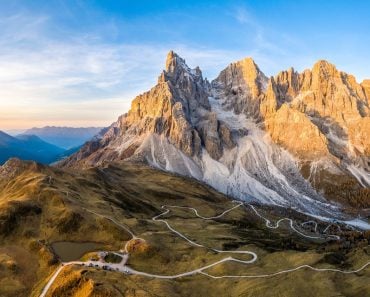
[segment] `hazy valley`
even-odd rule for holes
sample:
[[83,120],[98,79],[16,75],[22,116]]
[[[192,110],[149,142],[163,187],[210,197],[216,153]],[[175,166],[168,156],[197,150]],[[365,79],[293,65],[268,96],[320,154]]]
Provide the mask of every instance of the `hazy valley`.
[[82,145],[87,141],[92,139],[103,128],[79,128],[57,127],[46,127],[42,128],[33,128],[12,136],[0,130],[0,164],[2,164],[10,158],[19,158],[25,160],[33,160],[45,164],[49,164],[54,163],[68,157],[79,150]]

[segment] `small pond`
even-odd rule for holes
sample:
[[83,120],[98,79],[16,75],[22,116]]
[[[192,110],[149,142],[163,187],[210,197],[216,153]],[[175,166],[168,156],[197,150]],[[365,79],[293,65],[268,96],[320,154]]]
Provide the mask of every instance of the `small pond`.
[[102,245],[97,243],[91,242],[74,242],[63,241],[59,242],[55,242],[51,244],[52,247],[54,251],[61,260],[63,262],[75,261],[80,259],[86,253],[98,250],[100,246]]

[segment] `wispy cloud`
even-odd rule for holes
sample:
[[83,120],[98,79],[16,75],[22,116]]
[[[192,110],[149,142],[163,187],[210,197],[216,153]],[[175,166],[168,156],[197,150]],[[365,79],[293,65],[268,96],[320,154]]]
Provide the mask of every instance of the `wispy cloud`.
[[130,42],[123,40],[113,42],[103,36],[108,30],[111,37],[117,34],[119,29],[116,22],[110,18],[100,25],[98,29],[87,32],[75,32],[68,30],[56,38],[55,31],[61,29],[53,24],[53,19],[47,15],[23,12],[0,18],[0,129],[11,128],[21,128],[38,125],[55,124],[62,122],[66,125],[108,125],[118,116],[128,110],[131,99],[137,94],[147,90],[155,84],[158,75],[163,68],[166,55],[169,50],[173,49],[185,58],[190,66],[200,66],[205,76],[212,79],[231,62],[252,55],[263,68],[273,69],[275,61],[268,55],[272,52],[284,54],[283,50],[271,41],[264,27],[244,7],[239,7],[233,14],[240,25],[250,27],[254,32],[254,44],[247,49],[220,49],[175,42],[160,43]]
[[269,37],[272,35],[276,35],[276,32],[267,32],[271,29],[266,29],[264,25],[257,19],[249,11],[245,6],[238,6],[233,9],[231,13],[240,24],[248,27],[254,30],[254,39],[253,39],[255,46],[256,51],[270,51],[285,56],[286,52],[283,47],[279,46],[279,43],[273,41],[273,38]]
[[[0,43],[0,81],[0,129],[16,126],[20,128],[28,121],[28,126],[58,120],[71,124],[86,121],[89,126],[92,121],[108,124],[120,114],[126,111],[132,98],[139,93],[149,89],[155,82],[164,65],[165,57],[170,48],[185,56],[191,66],[199,65],[206,69],[206,75],[213,77],[217,74],[215,69],[223,67],[234,58],[243,56],[236,51],[225,51],[203,48],[195,48],[177,44],[156,45],[117,43],[106,42],[92,35],[71,35],[67,40],[58,40],[53,38],[46,33],[46,29],[49,25],[49,17],[17,14],[0,20],[2,24]],[[18,23],[22,29],[18,31]]]

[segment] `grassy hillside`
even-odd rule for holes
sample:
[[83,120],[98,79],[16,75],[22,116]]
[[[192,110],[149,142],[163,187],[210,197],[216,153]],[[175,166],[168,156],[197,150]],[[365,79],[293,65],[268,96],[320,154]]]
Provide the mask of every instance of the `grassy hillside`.
[[[228,255],[215,253],[208,249],[194,247],[172,232],[161,222],[154,222],[151,218],[163,212],[162,205],[190,206],[196,208],[202,216],[210,216],[221,213],[234,205],[229,198],[195,181],[152,169],[144,165],[127,163],[117,164],[80,171],[65,171],[29,162],[12,160],[0,168],[0,296],[38,296],[49,277],[59,264],[59,260],[52,248],[53,243],[63,241],[96,243],[100,250],[120,250],[130,238],[130,234],[103,216],[107,216],[128,227],[138,236],[146,241],[145,248],[132,246],[128,265],[134,269],[150,273],[170,275],[184,272],[215,262]],[[174,209],[163,217],[175,228],[193,240],[206,246],[226,250],[249,250],[258,253],[258,262],[251,264],[225,263],[210,269],[206,272],[216,276],[226,274],[253,275],[270,273],[304,264],[320,267],[347,269],[357,268],[370,260],[369,235],[344,230],[341,241],[307,240],[292,232],[287,223],[275,230],[268,229],[249,207],[240,207],[217,219],[205,221],[197,217],[188,209]],[[72,266],[64,269],[51,288],[48,296],[221,296],[247,296],[365,296],[370,294],[369,282],[370,268],[356,274],[345,275],[332,272],[316,272],[306,269],[278,276],[258,279],[212,279],[200,274],[173,280],[162,280],[95,269]],[[258,207],[262,214],[273,220],[287,214],[282,210]],[[301,222],[307,218],[291,211],[288,215]],[[240,255],[239,259],[248,259],[249,255]]]

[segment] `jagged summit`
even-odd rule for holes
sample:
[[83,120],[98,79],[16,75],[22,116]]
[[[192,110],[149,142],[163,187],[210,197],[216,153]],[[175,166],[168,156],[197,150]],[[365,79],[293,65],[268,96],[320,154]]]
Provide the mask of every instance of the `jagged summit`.
[[172,49],[167,55],[166,62],[166,68],[165,66],[166,71],[171,71],[169,70],[171,65],[178,56]]
[[253,98],[254,97],[258,97],[266,88],[267,83],[268,79],[264,74],[259,68],[252,58],[249,57],[242,60],[232,63],[224,70],[220,74],[215,81],[222,84],[226,87],[230,89],[241,88],[248,88]]
[[256,119],[260,117],[259,105],[263,94],[266,92],[269,80],[259,68],[252,58],[245,58],[245,59],[229,64],[225,69],[221,71],[219,75],[212,83],[213,87],[217,93],[226,99],[224,103],[227,108],[235,111],[237,114],[244,113],[248,116]]
[[247,57],[243,59],[234,63],[231,63],[231,65],[234,64],[240,66],[245,74],[253,74],[254,76],[258,75],[261,71],[258,66],[255,62],[252,57]]
[[230,63],[228,67],[237,67],[241,68],[244,74],[247,74],[256,75],[261,72],[261,71],[256,63],[252,57],[246,57],[238,61]]
[[161,74],[158,82],[169,80],[177,80],[180,76],[182,80],[184,77],[189,78],[195,80],[203,79],[201,70],[198,66],[192,70],[186,63],[186,61],[173,51],[171,50],[167,55],[165,64],[165,68]]
[[315,69],[326,70],[333,71],[337,71],[337,70],[336,66],[332,63],[326,60],[322,59],[321,59],[314,63],[312,70],[314,73]]
[[319,214],[337,214],[337,207],[324,199],[333,199],[347,205],[352,204],[348,197],[370,197],[369,187],[370,183],[370,153],[369,82],[357,84],[354,77],[338,70],[327,61],[318,61],[311,70],[306,70],[300,73],[291,68],[268,79],[251,57],[229,64],[210,85],[203,77],[199,68],[191,69],[181,57],[171,50],[167,56],[165,68],[155,86],[150,90],[134,99],[129,112],[118,119],[102,136],[88,143],[77,153],[59,165],[68,167],[97,165],[114,160],[140,160],[162,169],[193,177],[210,185],[222,192],[237,198],[296,208],[302,211]]
[[173,51],[171,50],[167,55],[165,66],[165,70],[167,73],[171,73],[175,72],[176,68],[180,67],[187,70],[191,70],[190,69],[186,64],[186,61]]

